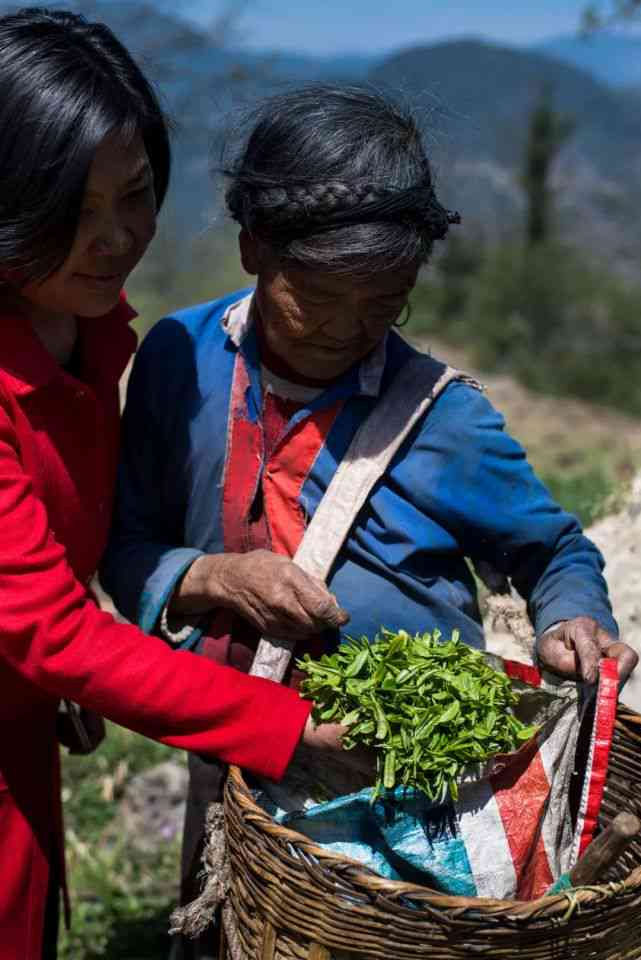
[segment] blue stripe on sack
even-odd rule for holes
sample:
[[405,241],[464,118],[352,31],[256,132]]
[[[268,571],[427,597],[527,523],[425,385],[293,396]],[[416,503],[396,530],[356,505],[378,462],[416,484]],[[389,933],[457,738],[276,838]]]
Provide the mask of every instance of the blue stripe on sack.
[[464,842],[459,834],[453,803],[433,804],[423,795],[414,791],[397,790],[388,798],[381,798],[373,804],[372,811],[398,872],[405,879],[409,879],[410,869],[420,875],[420,882],[448,894],[472,897],[477,896],[477,890]]
[[395,880],[407,879],[396,871],[386,856],[386,847],[372,815],[371,790],[366,789],[361,792],[340,797],[332,801],[314,806],[307,811],[275,816],[276,820],[286,826],[303,834],[326,849],[358,861],[388,879]]
[[302,833],[325,848],[357,860],[387,878],[428,885],[444,893],[472,897],[478,894],[463,841],[458,833],[454,808],[451,804],[438,805],[431,803],[421,794],[400,789],[372,803],[370,788],[311,808],[307,811],[288,814],[277,818],[282,824]]

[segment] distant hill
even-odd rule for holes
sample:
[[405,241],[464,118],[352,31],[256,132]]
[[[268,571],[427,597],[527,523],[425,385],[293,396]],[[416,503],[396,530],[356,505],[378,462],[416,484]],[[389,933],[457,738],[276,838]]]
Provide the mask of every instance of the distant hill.
[[[221,144],[243,115],[262,96],[290,85],[315,80],[370,81],[405,97],[418,110],[427,133],[439,180],[439,189],[446,202],[463,213],[467,229],[480,229],[492,238],[510,233],[522,215],[523,198],[519,177],[529,115],[543,89],[549,90],[557,109],[575,119],[576,133],[564,148],[555,175],[558,192],[561,229],[590,248],[603,251],[609,260],[626,257],[637,272],[641,249],[641,92],[614,89],[595,78],[592,73],[558,59],[570,55],[579,40],[559,38],[544,52],[511,48],[474,40],[460,40],[402,50],[382,59],[357,56],[318,58],[286,53],[264,53],[226,48],[225,38],[211,35],[137,0],[77,0],[76,6],[93,18],[105,20],[129,47],[156,82],[175,125],[175,159],[169,207],[171,216],[187,234],[198,232],[220,206],[220,184],[212,183],[209,170],[218,163]],[[593,46],[604,64],[611,37],[605,34]],[[630,36],[630,52],[641,41]]]
[[602,245],[610,256],[639,256],[638,223],[641,207],[641,95],[612,89],[584,71],[544,54],[470,40],[464,40],[408,49],[390,56],[370,72],[372,82],[402,94],[420,109],[440,179],[441,189],[448,204],[462,209],[468,223],[480,225],[490,235],[502,235],[518,219],[523,202],[519,179],[530,113],[545,89],[558,110],[575,121],[575,132],[562,151],[555,172],[563,230],[587,245]]
[[189,232],[197,232],[217,209],[216,193],[209,170],[219,162],[219,148],[228,131],[237,125],[244,111],[262,97],[291,84],[331,79],[343,81],[364,80],[375,59],[367,56],[308,57],[294,53],[258,52],[226,47],[226,36],[210,35],[181,19],[159,11],[149,2],[133,0],[77,0],[73,7],[88,17],[106,22],[136,57],[157,86],[174,125],[174,170],[168,204],[175,219]]
[[424,109],[432,114],[435,134],[476,153],[511,165],[521,156],[528,115],[544,90],[548,90],[556,108],[576,120],[575,149],[586,155],[606,176],[620,174],[628,168],[634,154],[641,155],[641,123],[637,99],[610,89],[593,78],[589,73],[542,54],[471,40],[462,40],[403,50],[389,57],[371,71],[369,80],[419,98]]
[[597,32],[588,36],[570,35],[551,38],[536,45],[535,49],[586,70],[599,80],[614,86],[627,86],[641,88],[641,37],[626,33]]

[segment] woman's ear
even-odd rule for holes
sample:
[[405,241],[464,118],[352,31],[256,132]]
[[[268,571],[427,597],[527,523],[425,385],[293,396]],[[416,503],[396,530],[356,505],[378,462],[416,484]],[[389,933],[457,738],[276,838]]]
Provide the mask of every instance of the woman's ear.
[[239,245],[241,262],[244,270],[250,275],[257,275],[259,271],[260,251],[260,244],[256,237],[251,234],[244,228],[242,228],[239,235]]

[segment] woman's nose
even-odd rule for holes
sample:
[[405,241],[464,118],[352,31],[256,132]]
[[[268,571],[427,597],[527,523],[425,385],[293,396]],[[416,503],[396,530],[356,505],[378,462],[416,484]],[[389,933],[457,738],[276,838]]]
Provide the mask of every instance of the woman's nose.
[[328,316],[323,326],[324,333],[338,341],[349,341],[363,334],[363,310],[357,305],[349,303],[335,306],[328,312]]
[[109,220],[102,223],[99,230],[94,239],[94,249],[99,253],[108,254],[112,256],[123,256],[129,252],[134,242],[134,237],[132,231],[124,224],[116,220]]
[[382,319],[370,308],[362,306],[335,313],[323,327],[324,333],[338,341],[351,341],[358,338],[369,339],[377,337],[390,326],[390,319],[386,317]]

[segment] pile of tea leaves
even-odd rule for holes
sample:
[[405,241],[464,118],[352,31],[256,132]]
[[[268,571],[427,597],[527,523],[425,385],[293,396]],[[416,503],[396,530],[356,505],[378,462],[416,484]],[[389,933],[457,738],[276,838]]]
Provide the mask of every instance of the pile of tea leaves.
[[512,713],[518,698],[507,675],[490,667],[480,652],[462,643],[456,630],[449,641],[442,641],[439,631],[413,636],[404,631],[394,632],[383,629],[371,643],[366,637],[343,644],[335,653],[314,661],[307,655],[297,664],[307,675],[300,689],[303,696],[314,701],[313,719],[315,723],[339,722],[350,729],[342,741],[347,749],[362,745],[377,750],[377,777],[373,795],[401,786],[421,790],[431,801],[442,802],[448,794],[455,800],[458,795],[457,781],[469,766],[485,762],[496,754],[512,752],[535,734],[538,728],[525,725]]

